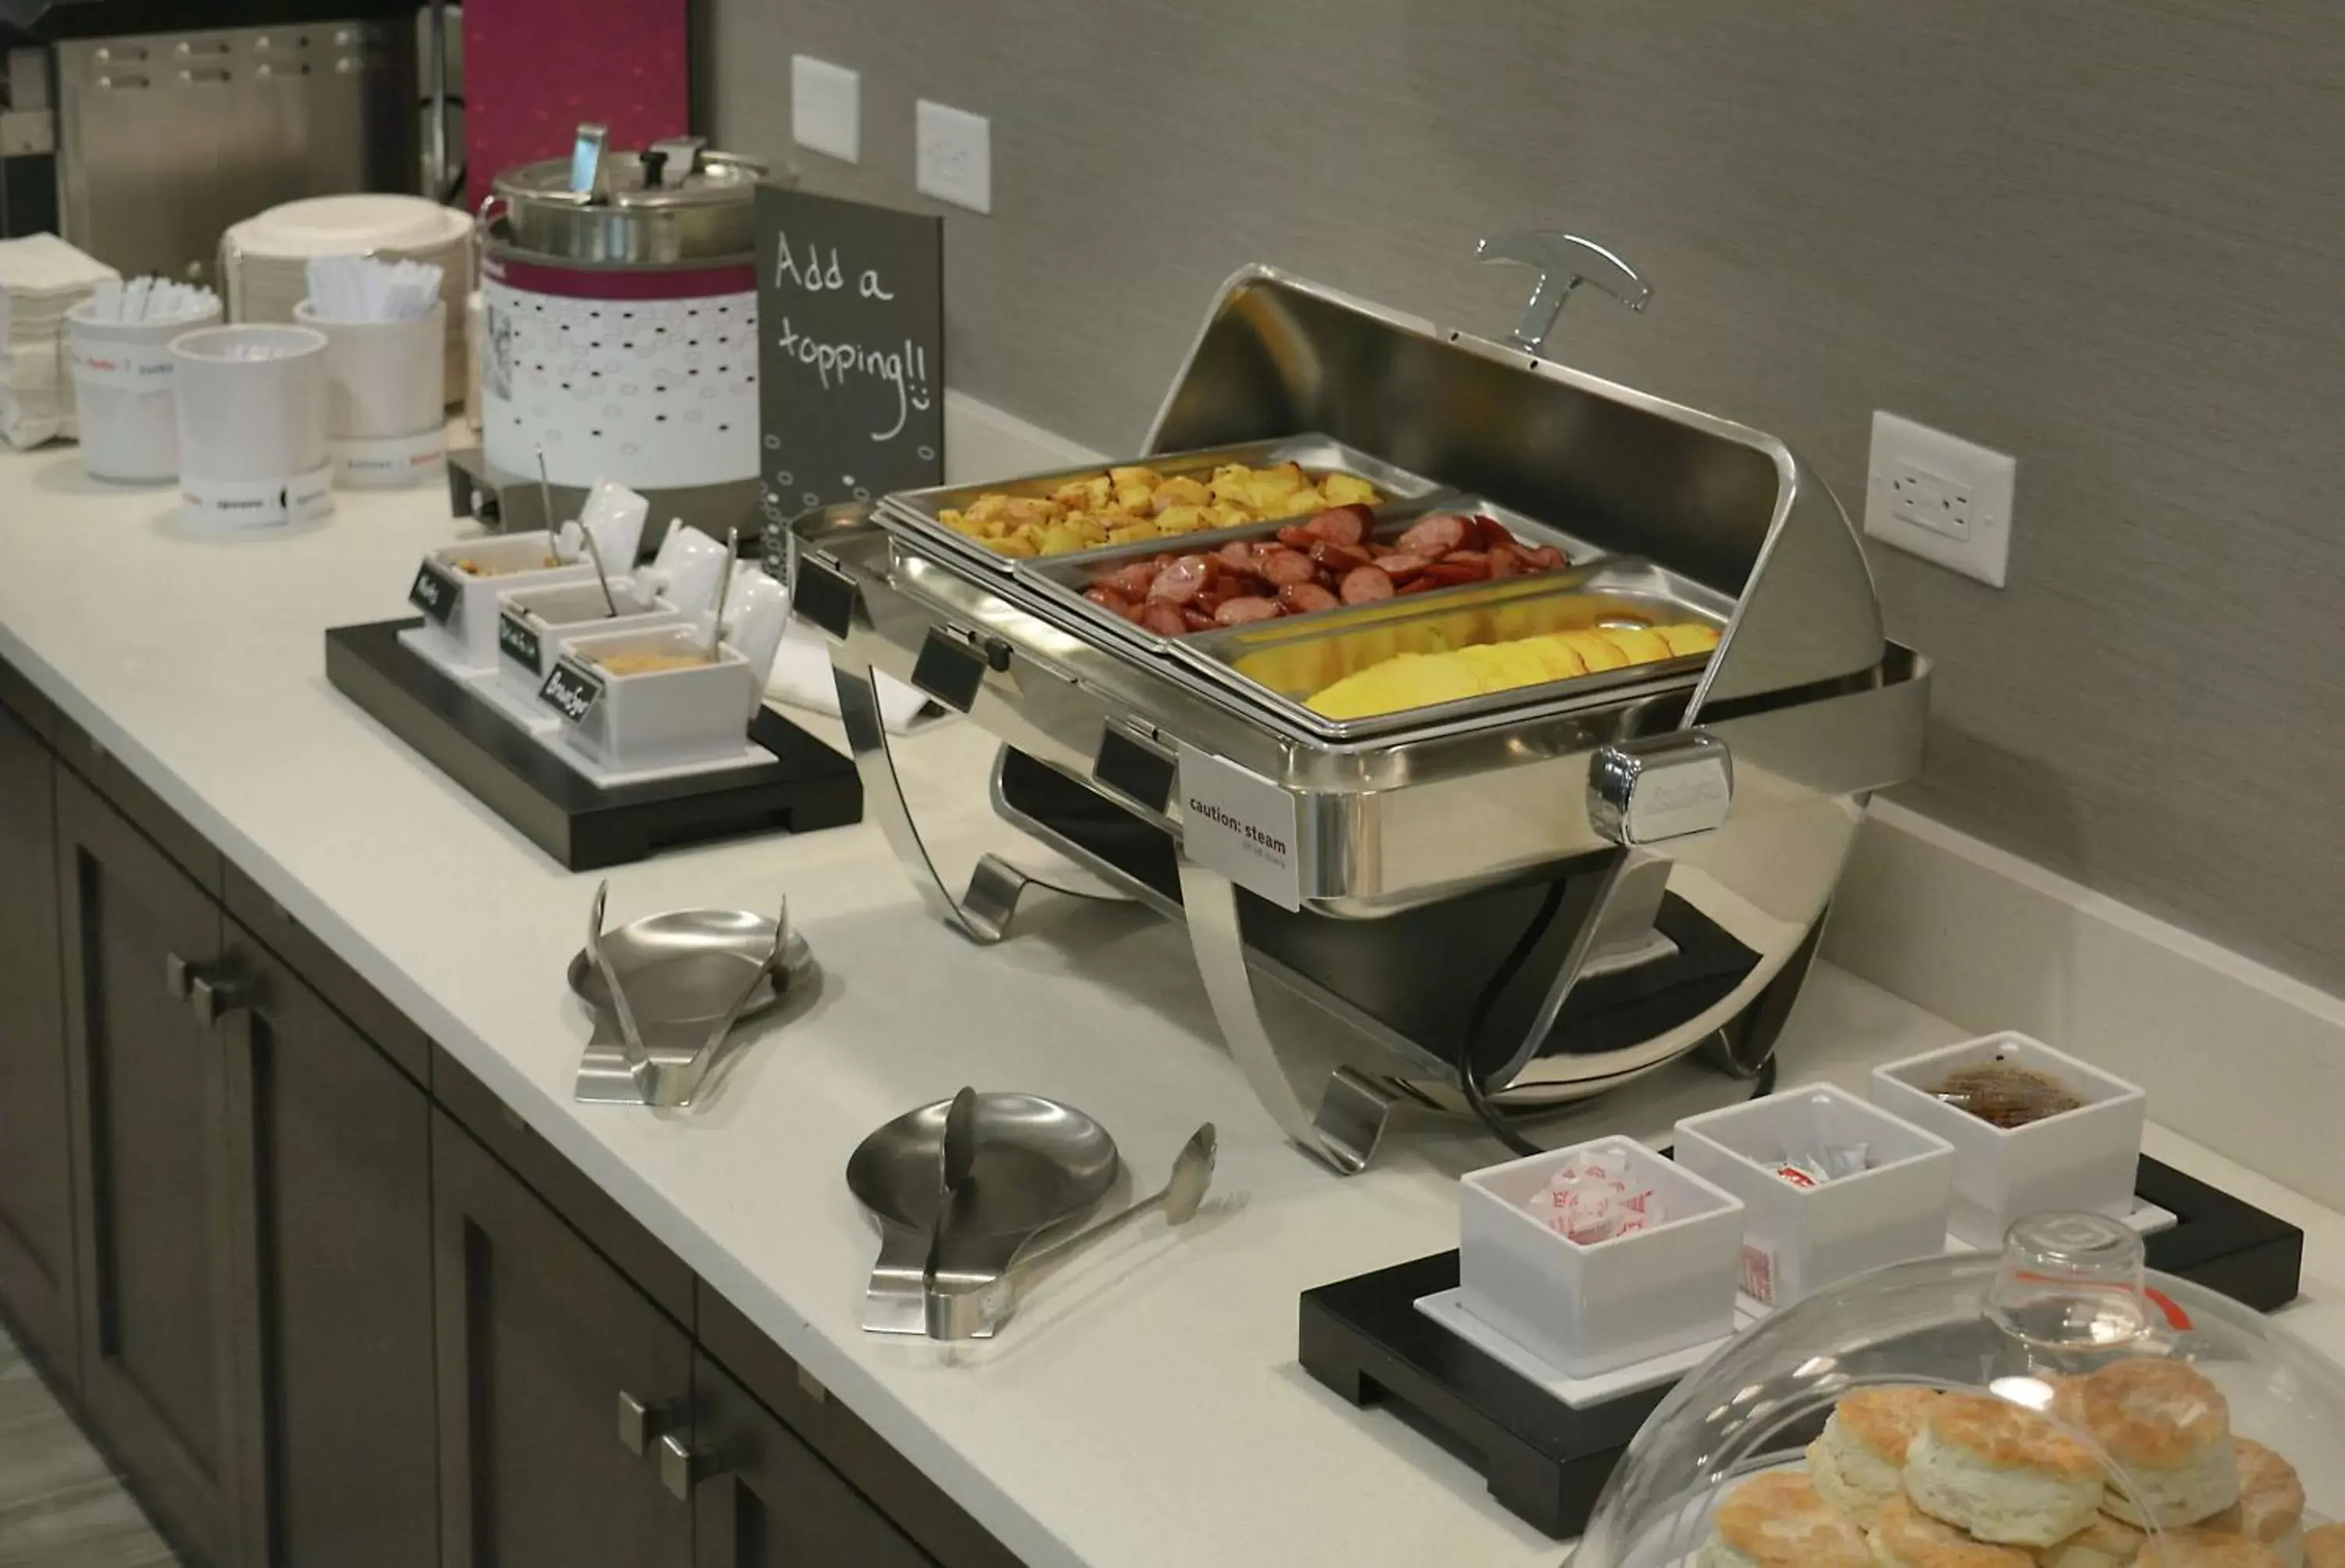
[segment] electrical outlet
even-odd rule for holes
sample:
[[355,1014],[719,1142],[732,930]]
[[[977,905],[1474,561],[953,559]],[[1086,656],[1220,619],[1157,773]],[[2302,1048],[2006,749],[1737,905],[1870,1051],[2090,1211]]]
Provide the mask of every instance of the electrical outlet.
[[921,98],[916,105],[917,188],[921,193],[986,214],[990,212],[990,123],[987,117]]
[[2009,456],[1884,412],[1875,412],[1873,423],[1863,524],[1866,535],[1999,588],[2005,585],[2016,462]]
[[850,163],[859,162],[859,73],[815,57],[794,54],[792,57],[792,132],[795,142],[812,150]]

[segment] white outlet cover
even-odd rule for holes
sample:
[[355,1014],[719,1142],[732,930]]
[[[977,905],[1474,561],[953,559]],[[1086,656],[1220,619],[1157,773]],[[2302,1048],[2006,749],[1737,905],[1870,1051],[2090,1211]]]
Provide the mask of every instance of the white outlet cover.
[[[1997,588],[2005,586],[2015,480],[2015,459],[1884,411],[1873,414],[1863,520],[1864,534]],[[1914,471],[1969,492],[1969,524],[1966,538],[1916,524],[1900,515],[1895,486],[1898,475]]]
[[852,164],[860,160],[859,73],[813,56],[792,56],[792,135],[797,145]]
[[984,117],[923,98],[916,104],[917,188],[920,193],[988,215],[990,211],[990,121]]

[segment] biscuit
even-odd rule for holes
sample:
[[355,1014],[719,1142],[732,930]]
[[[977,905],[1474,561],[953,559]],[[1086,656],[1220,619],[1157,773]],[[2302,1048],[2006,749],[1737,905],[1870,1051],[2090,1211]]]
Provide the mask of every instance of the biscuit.
[[2227,1403],[2218,1388],[2195,1368],[2178,1360],[2137,1358],[2115,1362],[2059,1390],[2052,1412],[2086,1434],[2106,1452],[2114,1469],[2102,1507],[2126,1522],[2169,1528],[2200,1522],[2231,1506],[2238,1498],[2238,1475],[2231,1443]]
[[1910,1387],[1859,1389],[1840,1400],[1821,1434],[1806,1450],[1810,1474],[1818,1492],[1833,1505],[1863,1522],[1883,1502],[1903,1493],[1903,1471],[1909,1445],[1929,1404],[1939,1396],[1935,1390]]
[[1930,1405],[1922,1430],[1909,1447],[1904,1479],[1905,1494],[1923,1511],[1987,1543],[2049,1547],[2077,1533],[2091,1522],[2099,1506],[2106,1475],[2092,1448],[2040,1414],[1989,1395],[1949,1392]]
[[2147,1543],[2139,1559],[2140,1568],[2279,1568],[2280,1559],[2267,1547],[2241,1537],[2202,1528],[2179,1527],[2163,1532],[2157,1540]]
[[1873,1568],[1863,1536],[1855,1525],[1825,1502],[1804,1474],[1777,1470],[1741,1482],[1717,1507],[1713,1535],[1696,1557],[1696,1568]]
[[1977,1542],[1965,1533],[1924,1513],[1901,1496],[1883,1502],[1876,1511],[1867,1537],[1876,1568],[2035,1568],[2035,1557],[2024,1549]]
[[2345,1568],[2345,1523],[2331,1523],[2306,1532],[2303,1536],[2303,1560],[2305,1568]]
[[2038,1568],[2135,1568],[2146,1538],[2143,1531],[2101,1513],[2081,1532],[2037,1553]]
[[2304,1491],[2294,1467],[2278,1453],[2250,1440],[2234,1439],[2239,1502],[2206,1521],[2208,1529],[2238,1535],[2269,1548],[2287,1568],[2301,1568],[2306,1559],[2302,1522],[2306,1500]]

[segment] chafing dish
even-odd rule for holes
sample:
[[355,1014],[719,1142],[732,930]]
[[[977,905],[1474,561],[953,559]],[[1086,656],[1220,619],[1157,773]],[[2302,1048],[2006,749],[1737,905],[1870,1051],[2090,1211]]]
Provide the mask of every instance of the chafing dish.
[[[1857,537],[1825,485],[1775,437],[1549,361],[1528,329],[1508,345],[1443,330],[1260,266],[1223,286],[1137,460],[1303,440],[1375,468],[1391,510],[1463,499],[1568,547],[1571,568],[1181,637],[1156,637],[1081,602],[1083,557],[1016,564],[977,560],[934,525],[934,503],[902,497],[811,513],[790,525],[789,568],[797,613],[829,635],[843,712],[871,808],[932,908],[976,941],[1002,939],[1023,878],[991,856],[960,894],[939,881],[898,783],[871,685],[882,670],[969,717],[1004,742],[991,784],[998,810],[1186,928],[1217,1022],[1263,1104],[1301,1145],[1345,1172],[1367,1163],[1398,1100],[1455,1105],[1464,1071],[1497,1107],[1539,1107],[1618,1085],[1701,1046],[1738,1073],[1760,1069],[1806,970],[1867,794],[1918,769],[1928,687],[1927,661],[1887,639]],[[1484,640],[1617,616],[1715,626],[1717,650],[1364,719],[1330,721],[1300,701],[1318,680],[1419,636]],[[1341,1022],[1355,1049],[1331,1072],[1267,1023],[1257,985],[1292,992]],[[1568,290],[1544,277],[1533,308],[1549,315]]]

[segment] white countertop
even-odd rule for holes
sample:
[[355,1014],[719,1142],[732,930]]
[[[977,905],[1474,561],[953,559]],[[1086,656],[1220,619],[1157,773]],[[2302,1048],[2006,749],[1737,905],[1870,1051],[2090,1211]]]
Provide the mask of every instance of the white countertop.
[[[1190,1568],[1193,1564],[1554,1564],[1563,1553],[1489,1502],[1477,1477],[1385,1412],[1353,1410],[1294,1364],[1300,1290],[1455,1245],[1454,1175],[1500,1157],[1494,1145],[1443,1128],[1404,1127],[1369,1174],[1339,1180],[1281,1139],[1219,1044],[1181,934],[1144,912],[1036,894],[1030,922],[1000,949],[980,950],[926,915],[872,826],[682,852],[611,872],[613,922],[681,906],[768,908],[783,891],[825,974],[818,1002],[754,1044],[713,1105],[694,1115],[574,1105],[569,1087],[589,1023],[561,985],[592,891],[329,688],[321,668],[324,627],[399,616],[419,552],[456,535],[439,492],[340,495],[335,517],[308,531],[243,539],[200,535],[177,522],[169,490],[118,490],[86,480],[71,446],[0,455],[0,654],[1034,1568]],[[849,1151],[871,1127],[967,1083],[1061,1097],[1098,1116],[1148,1186],[1199,1120],[1219,1125],[1220,1174],[1208,1214],[1178,1237],[1147,1225],[1049,1282],[997,1342],[954,1348],[862,1334],[857,1315],[876,1239],[840,1176]],[[1868,1063],[1959,1038],[1961,1031],[1839,971],[1819,969],[1782,1039],[1786,1079],[1859,1078]],[[2345,1349],[2345,1221],[2155,1128],[2149,1149],[2308,1227],[2309,1301],[2289,1316],[2334,1349]],[[980,849],[1023,843],[991,822],[983,794],[990,742],[951,725],[901,748],[935,810],[950,876]],[[1687,1068],[1544,1130],[1550,1143],[1607,1130],[1658,1136],[1676,1115],[1733,1091]]]

